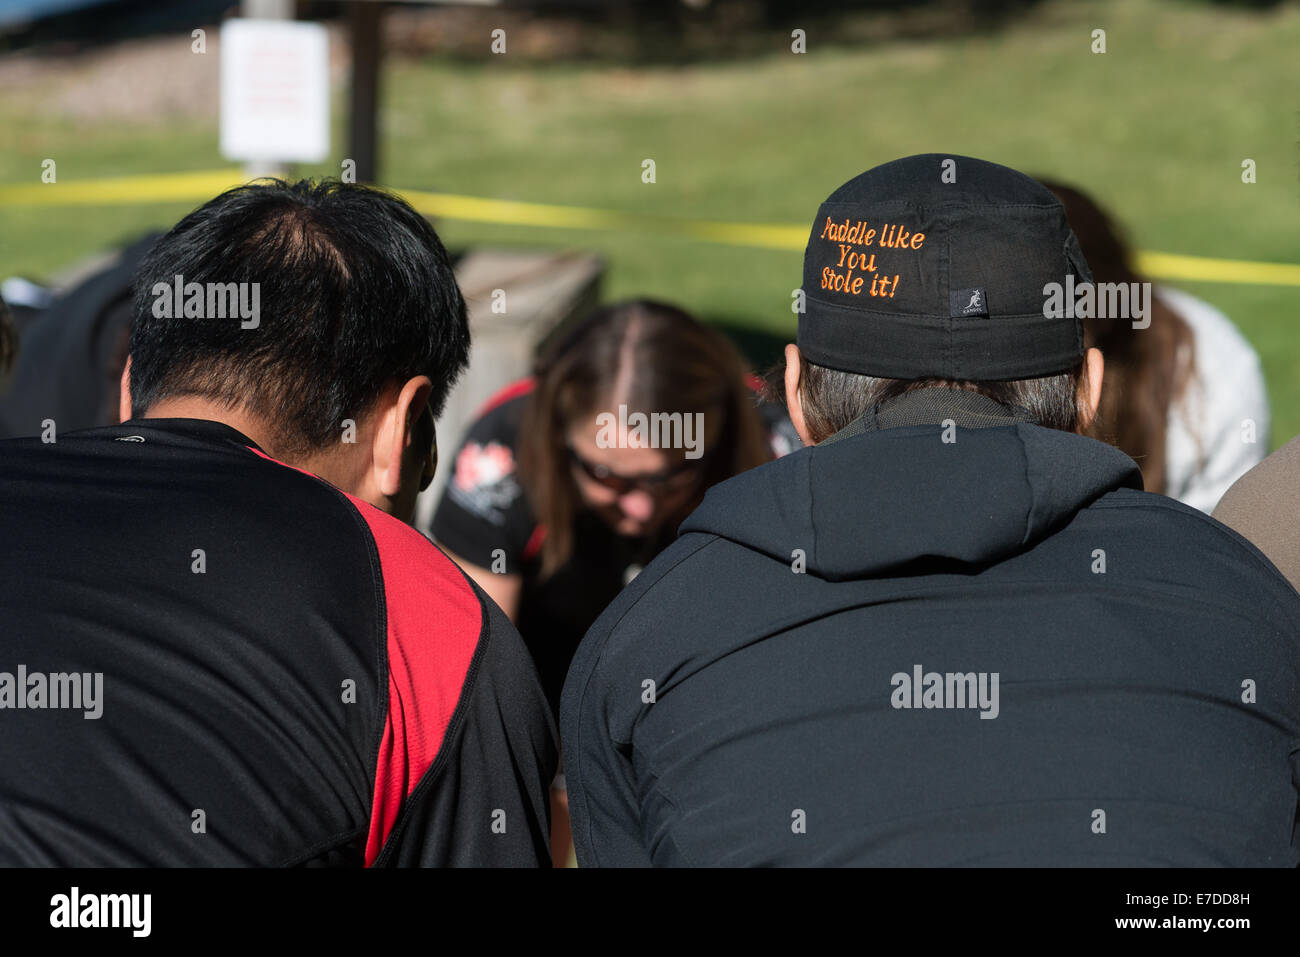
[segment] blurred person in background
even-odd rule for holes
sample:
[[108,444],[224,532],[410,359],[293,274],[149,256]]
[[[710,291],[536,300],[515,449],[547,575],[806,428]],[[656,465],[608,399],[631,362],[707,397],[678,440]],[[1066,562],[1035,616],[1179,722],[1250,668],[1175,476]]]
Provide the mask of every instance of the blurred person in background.
[[65,289],[55,291],[16,279],[6,280],[6,288],[17,285],[25,298],[19,330],[20,354],[14,368],[10,388],[0,397],[0,438],[39,435],[46,420],[57,422],[60,432],[118,424],[119,383],[126,360],[132,310],[134,273],[160,235],[153,232],[128,243]]
[[7,387],[9,373],[13,366],[17,350],[17,332],[10,311],[3,298],[0,298],[0,393]]
[[[1183,291],[1155,285],[1149,327],[1135,330],[1131,322],[1089,318],[1084,323],[1086,345],[1098,347],[1106,358],[1106,374],[1100,412],[1089,434],[1115,445],[1139,463],[1146,490],[1166,495],[1210,513],[1228,487],[1267,454],[1270,416],[1267,394],[1259,357],[1228,317],[1212,306]],[[1117,223],[1091,198],[1075,187],[1042,177],[1038,178],[1064,205],[1067,217],[1098,283],[1131,283],[1147,281],[1132,265],[1132,252]]]
[[1300,437],[1295,437],[1275,451],[1235,482],[1223,496],[1213,514],[1214,518],[1234,529],[1263,552],[1295,589],[1300,590],[1300,502]]
[[[728,339],[672,305],[639,299],[602,308],[557,341],[538,362],[533,377],[508,385],[484,405],[455,457],[447,485],[432,522],[432,537],[484,588],[519,627],[537,663],[547,693],[555,709],[571,655],[588,627],[629,580],[676,536],[677,524],[698,505],[709,486],[774,457],[769,437],[783,442],[781,409],[769,405],[759,412],[744,362]],[[697,459],[681,448],[636,448],[634,436],[621,435],[603,448],[597,416],[605,412],[618,419],[620,405],[632,413],[701,413],[704,432]]]
[[[534,376],[506,387],[487,403],[465,437],[432,523],[432,536],[517,623],[538,667],[546,694],[555,713],[571,658],[587,629],[638,571],[675,539],[679,523],[697,506],[710,486],[790,450],[793,428],[780,406],[759,407],[745,363],[729,340],[680,309],[664,303],[636,299],[602,308],[555,342],[536,365]],[[696,412],[702,427],[695,452],[682,448],[637,448],[635,435],[601,435],[599,415],[620,419],[620,405],[630,423],[633,413],[682,413],[683,423]],[[562,777],[557,782],[553,850],[558,864],[568,856]]]

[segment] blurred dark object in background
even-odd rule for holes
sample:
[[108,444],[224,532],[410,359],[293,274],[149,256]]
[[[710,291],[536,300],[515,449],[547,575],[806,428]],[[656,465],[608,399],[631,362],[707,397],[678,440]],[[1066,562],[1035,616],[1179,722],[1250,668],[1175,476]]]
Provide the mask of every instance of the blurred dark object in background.
[[[800,28],[817,48],[859,48],[906,39],[986,33],[999,30],[1041,4],[1041,0],[499,0],[495,3],[352,0],[296,0],[296,19],[345,23],[350,9],[358,5],[384,8],[383,48],[390,53],[467,60],[492,59],[488,35],[496,28],[508,31],[511,60],[529,62],[595,61],[641,63],[690,62],[770,54],[789,47],[791,29]],[[65,52],[133,37],[182,33],[243,14],[239,0],[10,0],[0,5],[0,51],[30,49]],[[1266,9],[1278,6],[1282,0],[1201,0],[1206,5]]]
[[0,438],[40,435],[44,420],[53,420],[58,432],[117,424],[120,375],[126,360],[132,312],[132,283],[136,267],[161,233],[153,233],[133,242],[62,292],[56,292],[46,309],[27,307],[18,332],[17,360],[7,387],[0,397]]
[[17,331],[10,311],[3,298],[0,298],[0,388],[7,380],[8,374],[13,365],[17,349]]
[[162,33],[189,33],[193,28],[219,22],[224,14],[238,14],[239,0],[174,0],[168,3],[159,3],[155,0],[14,0],[0,6],[0,51],[55,44],[68,47],[100,45],[130,37]]

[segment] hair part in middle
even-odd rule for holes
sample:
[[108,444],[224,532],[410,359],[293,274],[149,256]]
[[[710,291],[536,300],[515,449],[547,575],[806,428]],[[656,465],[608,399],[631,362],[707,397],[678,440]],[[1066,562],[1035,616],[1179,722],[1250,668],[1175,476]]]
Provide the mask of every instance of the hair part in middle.
[[632,300],[604,307],[557,340],[536,364],[534,387],[525,404],[520,431],[519,475],[539,523],[546,528],[540,554],[542,578],[551,576],[572,558],[574,522],[584,505],[571,470],[568,450],[570,429],[592,423],[601,412],[617,416],[620,403],[630,412],[702,414],[702,477],[689,508],[696,506],[709,486],[768,460],[769,451],[745,364],[729,339],[675,306],[650,300]]

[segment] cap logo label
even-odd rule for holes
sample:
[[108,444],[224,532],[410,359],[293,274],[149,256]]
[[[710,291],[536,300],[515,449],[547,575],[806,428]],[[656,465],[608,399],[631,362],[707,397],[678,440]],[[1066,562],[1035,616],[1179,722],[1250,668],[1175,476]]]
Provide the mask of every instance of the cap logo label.
[[[836,261],[836,266],[823,266],[820,278],[820,288],[853,296],[867,296],[875,298],[893,298],[901,278],[900,274],[876,276],[877,269],[875,253],[860,251],[854,247],[921,250],[925,240],[925,233],[910,231],[900,224],[885,223],[873,228],[867,221],[846,219],[840,223],[828,216],[819,239],[828,241],[838,247],[838,257],[833,250],[830,257]],[[855,270],[864,274],[855,276]],[[865,283],[870,278],[870,287]]]
[[985,317],[989,315],[983,288],[964,288],[950,291],[950,317],[972,317],[981,316]]

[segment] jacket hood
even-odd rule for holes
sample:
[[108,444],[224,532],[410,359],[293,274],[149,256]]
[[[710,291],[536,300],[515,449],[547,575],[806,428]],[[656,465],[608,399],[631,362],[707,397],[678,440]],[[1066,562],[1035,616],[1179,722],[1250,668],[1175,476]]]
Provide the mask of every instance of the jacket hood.
[[834,581],[878,575],[920,559],[939,559],[972,566],[991,564],[1026,549],[1068,522],[1080,510],[1110,490],[1143,487],[1138,465],[1118,449],[1089,438],[1022,422],[1010,415],[991,426],[987,415],[963,418],[956,412],[954,425],[924,424],[878,429],[861,421],[818,446],[803,449],[714,486],[679,530],[714,534],[789,564],[794,548],[804,549],[807,572]]

